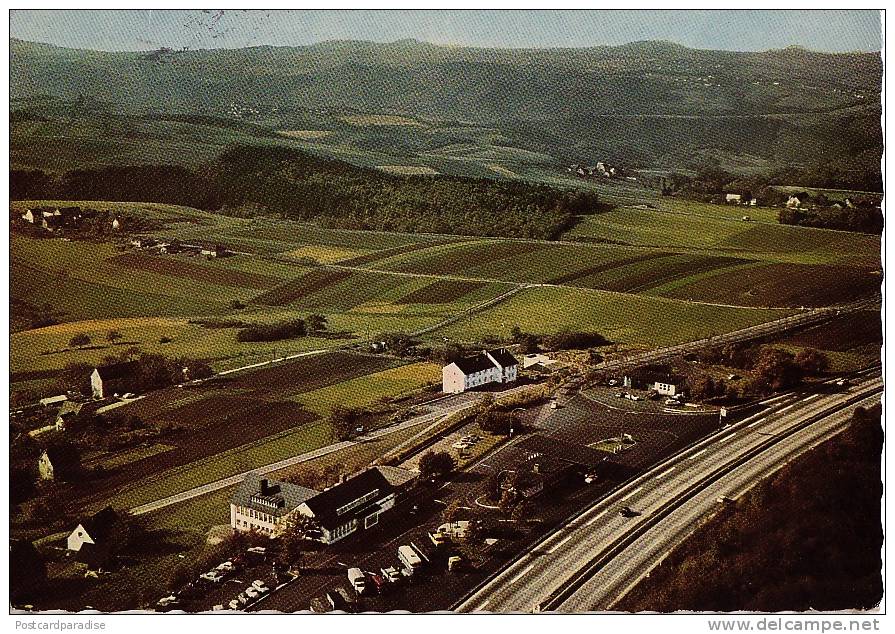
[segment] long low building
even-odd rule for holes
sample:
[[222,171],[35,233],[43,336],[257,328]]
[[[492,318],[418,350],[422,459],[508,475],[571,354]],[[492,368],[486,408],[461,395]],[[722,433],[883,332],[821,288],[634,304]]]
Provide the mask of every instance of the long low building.
[[509,383],[516,380],[518,373],[518,360],[504,348],[493,350],[484,350],[477,354],[459,359],[443,367],[442,373],[443,379],[443,393],[459,393],[492,383]]

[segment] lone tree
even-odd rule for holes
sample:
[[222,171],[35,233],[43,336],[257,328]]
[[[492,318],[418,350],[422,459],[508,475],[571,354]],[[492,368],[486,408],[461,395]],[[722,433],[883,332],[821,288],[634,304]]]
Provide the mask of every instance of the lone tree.
[[326,331],[328,326],[328,321],[326,316],[319,314],[312,314],[307,317],[305,321],[308,331],[313,332],[319,332]]
[[69,342],[69,347],[74,348],[81,348],[90,344],[92,340],[86,333],[78,333],[71,338]]
[[108,332],[105,339],[113,345],[116,345],[117,342],[123,338],[123,335],[117,330],[113,329]]
[[438,452],[428,452],[421,457],[419,463],[420,476],[425,479],[430,479],[438,477],[442,477],[455,469],[456,465],[454,458],[447,452],[440,451]]

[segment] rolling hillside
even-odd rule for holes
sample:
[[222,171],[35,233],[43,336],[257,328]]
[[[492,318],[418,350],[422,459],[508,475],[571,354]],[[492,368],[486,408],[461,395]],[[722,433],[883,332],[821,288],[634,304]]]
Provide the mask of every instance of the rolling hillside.
[[[423,164],[439,172],[455,173],[463,159],[512,156],[514,162],[545,163],[601,157],[638,166],[688,165],[707,160],[772,167],[784,164],[810,164],[821,158],[878,165],[881,150],[880,111],[881,60],[876,54],[822,54],[795,48],[757,53],[692,50],[666,42],[642,42],[621,46],[578,49],[487,49],[437,46],[410,40],[383,44],[338,40],[310,46],[136,53],[101,53],[12,40],[10,69],[13,118],[13,162],[34,163],[28,139],[44,135],[64,141],[74,120],[105,129],[102,137],[127,139],[134,135],[153,139],[168,133],[146,128],[146,121],[211,126],[216,134],[265,136],[369,165],[402,165],[387,158],[427,156]],[[170,115],[201,115],[207,119],[173,120]],[[478,161],[478,170],[493,169]]]

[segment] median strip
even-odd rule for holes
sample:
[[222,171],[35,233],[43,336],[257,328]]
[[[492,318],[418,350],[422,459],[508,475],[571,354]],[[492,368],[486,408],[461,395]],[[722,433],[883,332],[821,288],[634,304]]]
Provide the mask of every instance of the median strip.
[[673,466],[668,469],[657,476],[656,475],[656,479],[660,479],[667,475],[671,472],[675,470],[676,466]]

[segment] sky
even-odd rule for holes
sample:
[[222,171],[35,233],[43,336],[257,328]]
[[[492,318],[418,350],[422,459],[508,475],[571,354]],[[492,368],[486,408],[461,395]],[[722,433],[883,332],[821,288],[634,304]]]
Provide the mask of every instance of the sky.
[[77,48],[111,51],[149,50],[162,47],[181,48],[236,48],[261,45],[300,46],[338,38],[387,42],[411,38],[438,44],[513,48],[576,47],[615,45],[644,40],[668,40],[693,48],[744,51],[759,51],[796,45],[823,52],[878,51],[881,47],[881,20],[878,10],[787,11],[757,10],[714,11],[387,11],[356,10],[352,11],[136,10],[111,11],[105,10],[12,10],[10,17],[10,37]]

